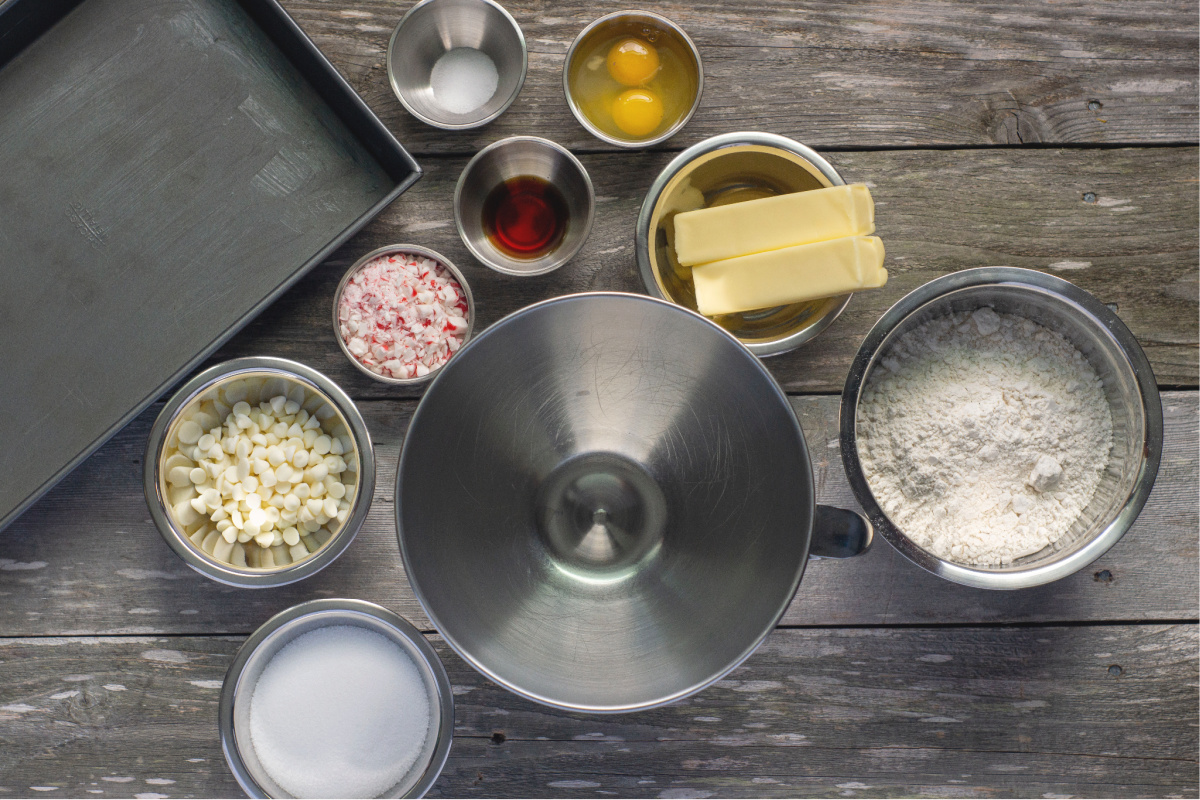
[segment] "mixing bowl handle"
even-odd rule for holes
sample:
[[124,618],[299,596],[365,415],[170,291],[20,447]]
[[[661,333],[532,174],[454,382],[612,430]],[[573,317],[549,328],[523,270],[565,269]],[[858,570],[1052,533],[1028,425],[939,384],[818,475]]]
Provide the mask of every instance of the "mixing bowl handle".
[[863,554],[869,549],[873,539],[873,527],[867,518],[856,512],[817,504],[809,553],[809,558],[846,558]]

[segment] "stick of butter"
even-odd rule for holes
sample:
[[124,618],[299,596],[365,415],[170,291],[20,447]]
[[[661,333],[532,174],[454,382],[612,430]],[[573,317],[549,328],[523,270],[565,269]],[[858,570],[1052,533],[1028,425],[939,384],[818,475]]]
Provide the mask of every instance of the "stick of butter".
[[884,249],[881,239],[873,236],[855,236],[790,247],[698,265],[691,270],[700,314],[712,316],[774,307],[814,299],[837,296],[864,289],[884,286],[888,274],[883,267]]
[[850,236],[868,235],[874,232],[874,204],[868,188],[860,183],[781,195],[677,214],[674,218],[675,253],[680,264],[688,266],[798,245]]

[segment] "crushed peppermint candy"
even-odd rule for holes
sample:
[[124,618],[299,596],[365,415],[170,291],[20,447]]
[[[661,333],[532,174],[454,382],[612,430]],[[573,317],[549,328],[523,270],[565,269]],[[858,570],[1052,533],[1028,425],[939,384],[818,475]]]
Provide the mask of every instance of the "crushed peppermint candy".
[[464,342],[468,325],[468,302],[463,288],[448,269],[434,260],[410,253],[391,253],[369,261],[355,273],[345,286],[338,307],[339,333],[349,353],[368,370],[386,378],[404,379],[421,378],[445,364]]

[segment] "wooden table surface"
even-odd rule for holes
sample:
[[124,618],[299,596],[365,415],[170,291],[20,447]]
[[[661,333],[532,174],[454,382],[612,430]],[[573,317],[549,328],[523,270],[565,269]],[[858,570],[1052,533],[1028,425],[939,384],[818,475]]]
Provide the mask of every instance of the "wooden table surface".
[[[153,406],[0,535],[0,796],[240,797],[217,742],[216,701],[224,672],[242,639],[275,612],[312,597],[354,597],[382,603],[425,629],[446,664],[456,693],[455,741],[437,796],[693,797],[762,796],[1198,796],[1198,433],[1197,3],[1180,0],[905,0],[759,0],[654,4],[691,33],[703,55],[706,83],[702,106],[685,131],[649,152],[619,152],[590,137],[565,109],[560,78],[565,49],[586,22],[618,6],[527,0],[506,4],[524,29],[530,51],[526,87],[505,116],[481,130],[449,134],[414,121],[391,95],[383,67],[385,43],[407,4],[377,0],[287,0],[283,3],[427,171],[420,182],[222,349],[212,361],[247,355],[289,356],[327,373],[357,400],[377,444],[379,477],[369,521],[340,561],[301,585],[255,592],[218,586],[186,568],[151,525],[139,481]],[[765,129],[820,149],[846,179],[872,186],[891,279],[883,290],[858,294],[834,326],[802,349],[766,362],[790,395],[815,458],[820,502],[855,507],[836,448],[838,395],[853,354],[872,323],[903,294],[939,275],[978,265],[1015,265],[1062,275],[1111,305],[1139,338],[1163,390],[1165,449],[1157,484],[1137,523],[1117,546],[1083,571],[1045,587],[1005,593],[964,588],[926,575],[881,541],[861,559],[813,563],[781,625],[740,669],[694,697],[654,711],[611,717],[562,713],[519,699],[482,678],[442,644],[406,583],[394,533],[393,498],[397,453],[420,391],[389,390],[357,373],[338,350],[328,319],[334,287],[349,263],[377,245],[412,241],[441,251],[465,269],[483,326],[533,301],[590,288],[642,291],[632,247],[636,213],[653,177],[681,149],[716,133]],[[450,203],[455,179],[473,151],[505,135],[547,135],[578,153],[597,187],[597,221],[582,253],[552,276],[513,280],[474,263],[456,236]]]

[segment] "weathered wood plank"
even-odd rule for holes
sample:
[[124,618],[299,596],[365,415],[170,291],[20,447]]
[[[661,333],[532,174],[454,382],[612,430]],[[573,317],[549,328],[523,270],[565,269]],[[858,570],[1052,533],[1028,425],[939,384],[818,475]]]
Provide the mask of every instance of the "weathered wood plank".
[[[704,62],[706,83],[702,105],[685,130],[663,146],[676,149],[732,129],[769,129],[822,146],[956,145],[1050,143],[1144,143],[1197,140],[1197,24],[1194,4],[1177,0],[1044,3],[1030,0],[1008,3],[935,0],[897,4],[889,2],[760,0],[747,4],[659,2],[653,8],[679,23],[695,39]],[[530,52],[528,76],[520,97],[498,121],[477,131],[447,132],[429,127],[407,114],[389,88],[384,63],[390,33],[410,4],[371,0],[287,0],[284,5],[388,126],[414,153],[469,152],[503,136],[536,132],[576,149],[613,150],[585,132],[568,112],[562,90],[562,69],[568,44],[587,23],[609,10],[580,1],[515,0],[505,4],[523,28]]]
[[[908,796],[1196,796],[1197,629],[1195,625],[1005,628],[777,630],[748,662],[708,690],[665,708],[615,718],[568,714],[528,703],[488,682],[432,637],[456,688],[456,736],[449,763],[431,796],[696,797],[821,795],[867,797]],[[0,640],[0,794],[49,796],[240,797],[221,755],[216,726],[216,696],[238,640],[207,637]]]
[[[1198,383],[1198,260],[1197,151],[1191,148],[1078,151],[947,151],[838,153],[829,156],[848,181],[870,182],[877,204],[878,232],[887,246],[888,286],[857,295],[837,322],[819,338],[792,353],[768,359],[767,364],[787,390],[795,392],[840,392],[850,363],[863,337],[883,312],[907,292],[936,277],[964,268],[995,265],[1027,267],[1060,275],[1114,305],[1141,342],[1162,385],[1190,387]],[[465,159],[427,160],[428,175],[374,222],[296,286],[218,353],[214,361],[242,355],[274,355],[295,358],[326,372],[356,397],[415,396],[421,389],[398,389],[377,383],[355,369],[337,347],[332,324],[332,298],[344,271],[361,255],[379,246],[407,242],[433,247],[462,268],[474,292],[483,326],[531,303],[567,293],[594,290],[644,291],[633,250],[634,227],[644,193],[671,155],[662,153],[583,156],[598,194],[596,221],[587,244],[573,261],[551,275],[524,279],[501,275],[477,263],[462,244],[454,227],[451,198]]]
[[[430,625],[412,593],[399,556],[392,505],[397,455],[414,405],[413,401],[373,401],[360,404],[377,448],[378,484],[368,521],[346,554],[319,575],[289,587],[250,591],[221,586],[191,571],[169,550],[149,520],[141,490],[141,461],[148,429],[158,408],[150,409],[0,536],[0,631],[9,636],[165,633],[248,633],[270,615],[302,600],[324,596],[356,597],[386,604],[425,627]],[[1044,587],[1014,592],[987,591],[950,584],[911,565],[881,539],[866,556],[840,562],[812,562],[783,623],[788,625],[911,624],[1195,619],[1198,615],[1197,531],[1200,527],[1198,472],[1197,394],[1193,392],[1165,393],[1166,447],[1157,485],[1138,522],[1117,546],[1086,570]],[[806,434],[816,471],[820,502],[856,508],[837,451],[837,397],[797,397],[792,400]]]

